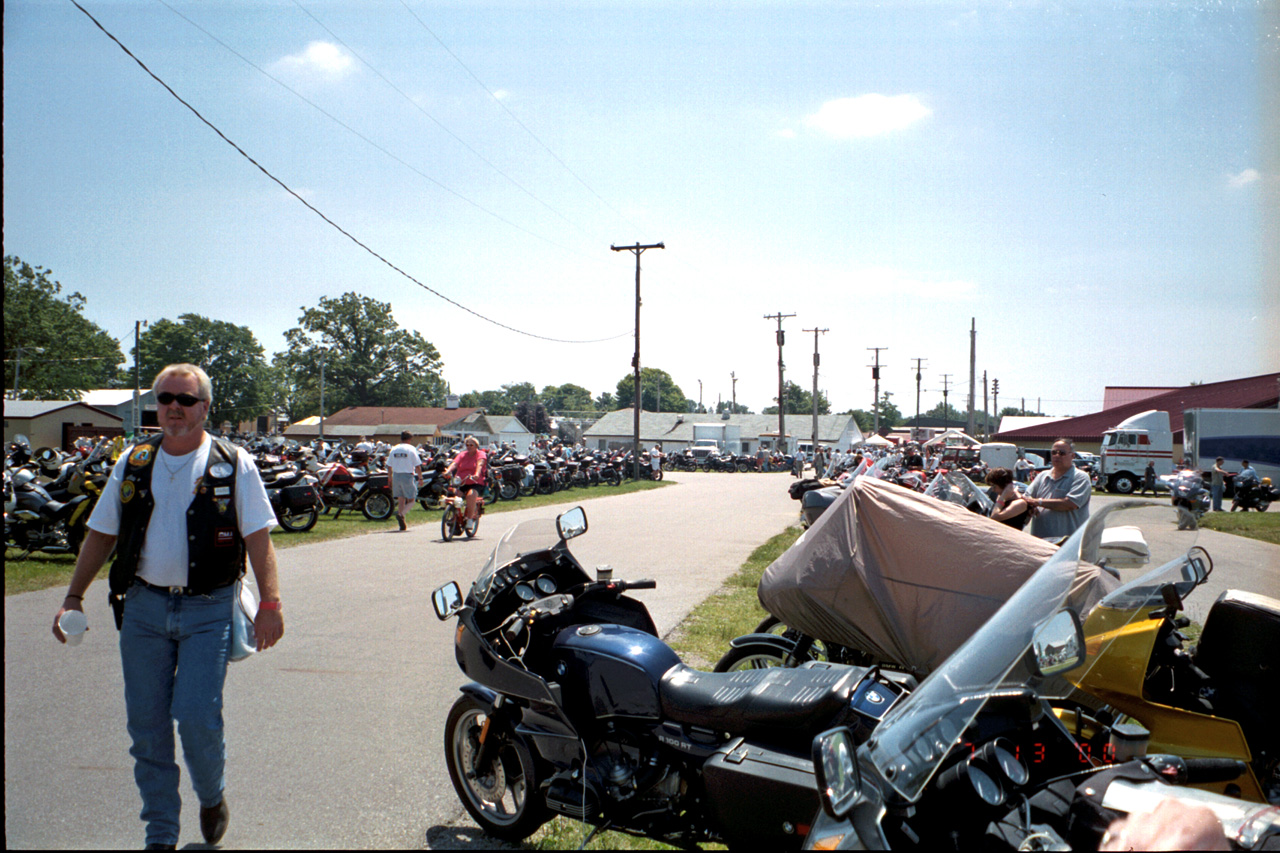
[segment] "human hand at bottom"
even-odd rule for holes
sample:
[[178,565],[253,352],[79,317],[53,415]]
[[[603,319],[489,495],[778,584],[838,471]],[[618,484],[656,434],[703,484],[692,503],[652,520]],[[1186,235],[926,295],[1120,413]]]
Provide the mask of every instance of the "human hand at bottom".
[[1154,851],[1201,850],[1223,851],[1231,849],[1221,824],[1211,810],[1202,806],[1190,806],[1171,798],[1161,801],[1153,811],[1129,815],[1112,823],[1105,835],[1099,850],[1108,851],[1148,850]]

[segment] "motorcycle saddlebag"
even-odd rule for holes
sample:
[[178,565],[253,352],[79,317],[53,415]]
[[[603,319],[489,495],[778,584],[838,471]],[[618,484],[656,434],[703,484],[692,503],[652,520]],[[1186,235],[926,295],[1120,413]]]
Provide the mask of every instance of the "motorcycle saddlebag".
[[821,807],[811,756],[798,756],[738,741],[710,757],[703,766],[703,776],[712,815],[730,849],[777,849],[782,848],[799,849],[815,815]]
[[1280,702],[1280,674],[1277,670],[1276,650],[1280,648],[1280,601],[1264,595],[1228,589],[1218,597],[1207,616],[1194,659],[1196,665],[1211,677],[1215,690],[1212,702],[1215,714],[1238,720],[1250,740],[1272,731],[1264,740],[1275,743],[1274,720],[1268,719]]
[[286,487],[282,490],[285,504],[293,510],[307,510],[316,504],[318,496],[316,489],[310,485],[298,485]]

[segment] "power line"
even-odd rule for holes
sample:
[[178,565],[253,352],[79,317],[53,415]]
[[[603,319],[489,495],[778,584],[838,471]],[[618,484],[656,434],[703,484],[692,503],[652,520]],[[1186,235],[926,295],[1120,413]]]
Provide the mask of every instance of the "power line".
[[399,0],[409,13],[422,27],[497,104],[514,121],[558,163],[585,188],[620,219],[638,231],[643,230],[628,219],[597,192],[510,110],[490,89],[449,47],[403,0]]
[[522,192],[587,237],[593,236],[525,187],[474,148],[397,86],[377,68],[343,40],[338,35],[297,0],[293,0],[294,4],[382,80],[420,113],[425,116],[477,158],[495,171]]
[[598,343],[618,339],[632,334],[628,332],[606,338],[589,340],[570,340],[553,338],[521,330],[488,317],[437,291],[401,269],[337,224],[255,160],[179,95],[166,83],[153,72],[76,0],[69,0],[153,79],[209,128],[266,176],[340,233],[388,267],[437,297],[474,316],[489,323],[524,336],[551,342],[578,344]]
[[597,263],[595,258],[583,252],[565,246],[515,223],[487,208],[420,170],[352,127],[247,58],[199,24],[173,7],[165,0],[157,0],[165,7],[254,69],[283,88],[356,137],[440,189],[491,217],[546,244]]

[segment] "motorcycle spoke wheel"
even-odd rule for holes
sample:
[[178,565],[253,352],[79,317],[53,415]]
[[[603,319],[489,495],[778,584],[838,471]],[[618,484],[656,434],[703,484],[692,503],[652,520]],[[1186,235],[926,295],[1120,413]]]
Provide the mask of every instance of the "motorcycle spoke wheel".
[[771,646],[761,645],[748,645],[730,649],[716,664],[713,671],[718,672],[734,672],[785,666],[786,662],[781,652]]
[[[524,742],[488,722],[487,709],[470,696],[463,696],[453,706],[446,721],[445,734],[446,761],[451,780],[465,808],[487,834],[507,841],[518,842],[528,837],[549,818],[549,814],[538,796],[534,760]],[[480,735],[487,729],[487,738],[500,738],[501,742],[489,745],[489,757],[483,765],[476,765],[481,751]]]
[[281,511],[277,517],[282,529],[288,532],[306,532],[313,528],[317,522],[320,513],[313,507],[300,513],[287,509]]
[[442,537],[445,542],[451,541],[454,536],[454,521],[456,512],[453,507],[448,507],[444,512],[441,523]]
[[368,520],[383,521],[391,517],[394,510],[393,500],[386,494],[379,491],[369,495],[361,505],[362,512]]

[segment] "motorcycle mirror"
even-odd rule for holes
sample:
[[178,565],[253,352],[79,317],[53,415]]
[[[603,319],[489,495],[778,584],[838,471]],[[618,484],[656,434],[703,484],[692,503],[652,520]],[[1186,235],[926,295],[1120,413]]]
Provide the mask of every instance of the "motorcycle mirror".
[[433,591],[432,596],[433,607],[438,618],[443,621],[454,615],[462,607],[462,599],[460,589],[456,582],[451,581]]
[[1035,672],[1042,678],[1074,669],[1084,661],[1085,650],[1083,630],[1078,615],[1070,608],[1059,612],[1036,630],[1032,642],[1032,655]]
[[811,747],[816,778],[824,811],[834,820],[842,820],[849,812],[861,791],[860,773],[856,759],[856,747],[849,727],[839,727],[824,732],[815,737]]
[[584,508],[578,506],[558,516],[556,520],[558,533],[561,539],[565,541],[584,534],[587,530],[587,521]]
[[1213,568],[1212,560],[1208,553],[1203,547],[1194,546],[1188,554],[1189,565],[1198,585],[1204,583],[1212,572]]

